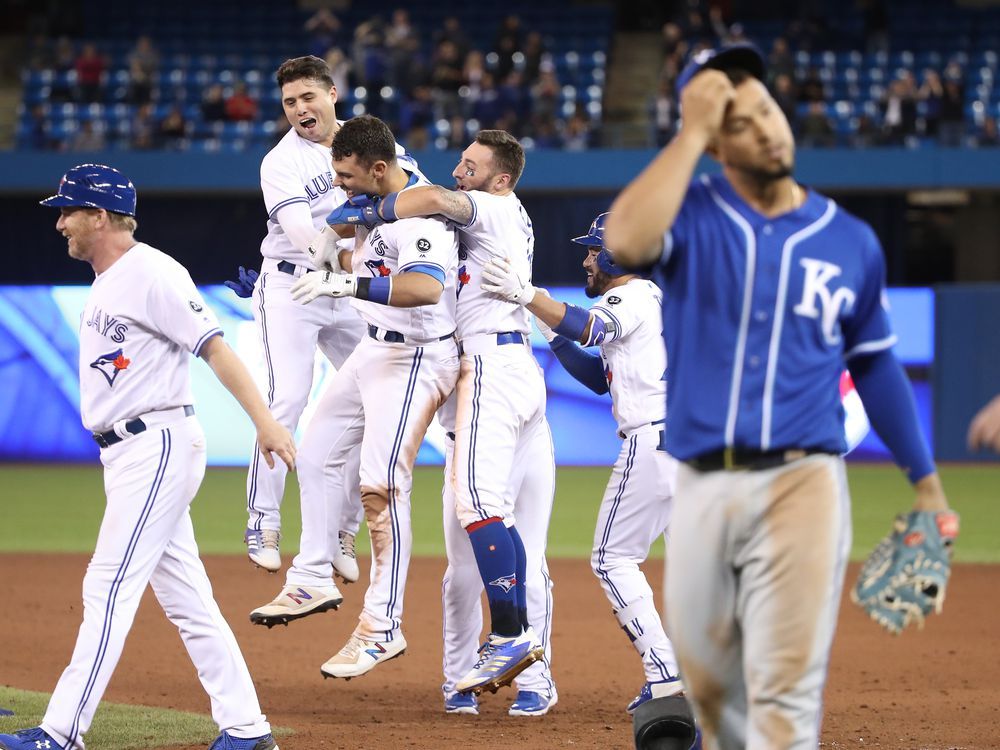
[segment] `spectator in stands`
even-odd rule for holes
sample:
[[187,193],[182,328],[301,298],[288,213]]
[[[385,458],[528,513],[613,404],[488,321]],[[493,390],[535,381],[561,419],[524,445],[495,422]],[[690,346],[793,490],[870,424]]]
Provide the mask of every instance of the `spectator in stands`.
[[178,147],[181,141],[186,138],[189,126],[180,107],[176,105],[171,108],[167,114],[158,124],[156,142],[159,148],[169,149]]
[[129,79],[126,99],[128,103],[137,106],[151,102],[153,95],[154,81],[147,68],[137,60],[132,59],[129,65]]
[[582,151],[588,149],[592,146],[592,132],[591,123],[582,106],[578,107],[566,122],[562,137],[562,147],[567,150],[574,151]]
[[903,145],[908,138],[916,134],[917,126],[917,115],[916,90],[912,74],[908,71],[902,71],[890,84],[881,103],[883,128],[883,140],[888,145]]
[[863,113],[857,117],[856,125],[849,138],[849,146],[856,148],[869,148],[877,145],[880,141],[880,135],[877,126],[868,114]]
[[141,70],[147,79],[153,79],[159,71],[160,63],[160,55],[149,36],[144,35],[137,37],[136,44],[128,54],[127,60],[130,70]]
[[51,133],[51,124],[46,114],[45,105],[38,103],[31,107],[29,114],[30,119],[25,131],[24,138],[21,142],[26,149],[33,150],[54,150],[58,145]]
[[462,73],[463,85],[469,89],[463,93],[463,99],[467,99],[467,108],[471,108],[480,95],[483,77],[488,74],[485,65],[483,53],[477,50],[472,50],[466,55]]
[[208,122],[214,122],[226,120],[226,106],[222,84],[212,84],[205,90],[200,107],[202,115],[202,119]]
[[450,118],[449,124],[447,148],[450,150],[461,150],[468,144],[468,138],[466,130],[466,119],[460,115],[456,115]]
[[818,69],[814,66],[809,68],[806,78],[798,85],[798,100],[805,103],[814,102],[825,102],[827,98],[824,85]]
[[554,119],[558,113],[561,93],[561,86],[553,68],[541,73],[538,82],[530,88],[532,117],[543,119],[550,118]]
[[137,150],[148,150],[156,147],[156,140],[157,124],[153,115],[153,105],[148,103],[137,108],[131,124],[131,132],[130,147]]
[[826,112],[826,103],[813,101],[808,104],[807,110],[799,122],[799,144],[805,147],[831,147],[835,145],[835,133],[833,125]]
[[56,42],[54,52],[54,69],[58,72],[67,72],[74,69],[77,56],[73,42],[66,36],[60,36]]
[[77,78],[77,102],[95,102],[103,97],[104,87],[104,76],[107,66],[107,62],[93,43],[85,43],[74,64]]
[[245,83],[241,81],[234,85],[232,94],[225,101],[225,115],[227,120],[234,122],[256,120],[258,113],[258,102],[248,94]]
[[797,107],[798,97],[793,78],[784,72],[774,77],[772,85],[772,96],[795,131],[797,125]]
[[458,92],[463,83],[463,61],[459,56],[458,48],[451,41],[442,41],[436,49],[431,62],[430,84],[434,93],[436,119],[450,119],[460,112],[460,102]]
[[998,130],[997,122],[995,117],[987,115],[984,118],[974,141],[978,147],[996,147],[1000,146],[1000,133]]
[[471,116],[479,121],[481,129],[493,129],[496,123],[502,115],[503,109],[499,91],[492,73],[486,72],[481,79],[479,95],[473,102]]
[[538,80],[543,66],[547,61],[549,57],[542,34],[537,31],[532,31],[526,36],[523,49],[524,61],[522,74],[526,85],[532,85]]
[[945,71],[941,104],[939,131],[939,141],[942,146],[956,147],[962,145],[965,134],[965,96],[964,87],[961,75],[961,69],[954,65],[949,65]]
[[522,50],[522,34],[520,18],[512,13],[504,18],[495,38],[494,49],[498,56],[496,68],[496,74],[499,80],[505,79],[509,72],[514,69],[514,55]]
[[527,120],[530,103],[522,84],[521,74],[516,70],[511,70],[506,77],[500,82],[499,91],[499,103],[504,112],[511,111],[519,120]]
[[673,94],[673,82],[661,77],[657,92],[650,100],[649,109],[649,115],[652,128],[651,144],[658,148],[665,146],[673,136],[677,119],[676,114],[676,106]]
[[433,40],[434,48],[437,48],[443,41],[448,41],[455,45],[461,58],[464,60],[469,53],[471,46],[467,36],[458,18],[452,15],[445,18],[442,25],[442,28],[435,32]]
[[428,147],[430,139],[430,127],[433,121],[433,101],[431,89],[425,85],[416,87],[410,96],[401,101],[399,115],[399,132],[405,135],[407,149],[418,150]]
[[372,90],[382,87],[385,80],[384,21],[381,16],[377,15],[358,25],[355,29],[352,45],[352,61],[355,74],[361,84]]
[[772,82],[782,75],[787,76],[790,80],[794,80],[795,70],[795,66],[793,57],[789,49],[787,40],[783,37],[779,36],[774,39],[771,50],[768,57],[768,71]]
[[89,119],[84,119],[79,124],[79,128],[69,143],[69,150],[74,151],[89,151],[91,152],[104,150],[106,146],[106,142],[102,131],[95,127],[93,121]]
[[350,89],[349,78],[352,68],[352,63],[340,47],[332,47],[325,53],[325,60],[330,70],[331,77],[338,92],[338,96],[342,97],[346,96]]
[[939,130],[944,89],[940,77],[937,72],[931,69],[926,69],[923,75],[923,80],[917,94],[924,124],[923,134],[929,137],[937,137]]
[[411,24],[408,12],[402,8],[398,8],[392,14],[391,21],[385,33],[385,45],[387,49],[389,69],[388,81],[391,85],[401,89],[408,94],[412,87],[407,85],[410,81],[408,71],[414,59],[419,55],[420,47],[420,41],[417,31]]
[[533,134],[532,139],[535,148],[542,149],[560,149],[564,145],[554,117],[537,117],[532,119],[532,128]]
[[306,20],[303,29],[307,35],[307,48],[310,54],[322,58],[330,48],[339,45],[342,25],[338,18],[327,8],[320,8]]
[[683,54],[682,47],[686,47],[681,27],[677,23],[671,22],[666,22],[661,29],[662,40],[661,44],[662,54],[664,58],[669,58],[679,53]]
[[871,55],[889,52],[889,13],[885,0],[858,0],[863,10],[865,42],[866,52]]
[[29,43],[25,55],[26,67],[31,70],[46,70],[55,68],[55,54],[49,37],[44,34],[37,34],[32,37]]

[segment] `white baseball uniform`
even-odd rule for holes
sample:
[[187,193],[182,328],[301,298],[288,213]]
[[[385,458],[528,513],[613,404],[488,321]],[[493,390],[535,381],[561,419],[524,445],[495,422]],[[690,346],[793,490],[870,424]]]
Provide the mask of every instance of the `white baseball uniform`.
[[[455,338],[455,278],[459,244],[453,230],[440,219],[410,218],[367,231],[359,227],[352,261],[354,273],[374,277],[426,270],[444,275],[444,291],[436,304],[410,308],[399,308],[356,299],[351,300],[368,327],[368,333],[334,376],[320,400],[300,446],[296,467],[304,504],[323,492],[323,470],[342,467],[354,445],[361,444],[360,483],[373,550],[371,579],[356,634],[370,640],[391,641],[399,635],[407,570],[412,546],[410,497],[413,467],[422,439],[434,415],[454,388],[458,372],[458,356]],[[425,181],[413,174],[408,187]]]
[[80,322],[80,383],[82,424],[101,436],[107,505],[95,550],[83,582],[84,615],[72,659],[56,686],[41,727],[65,748],[84,748],[83,738],[116,666],[147,582],[170,620],[176,624],[204,688],[211,698],[213,718],[223,730],[237,737],[257,737],[270,733],[242,654],[213,597],[211,586],[199,556],[188,508],[203,478],[206,459],[205,437],[193,413],[188,353],[198,354],[205,341],[221,332],[215,315],[206,306],[186,270],[174,260],[146,244],[138,243],[95,280]]
[[[532,664],[515,679],[517,690],[546,693],[555,698],[556,688],[551,673],[551,637],[553,606],[552,587],[545,552],[555,486],[554,448],[547,419],[518,444],[508,490],[513,497],[517,525],[526,553],[526,595],[529,622],[545,649],[545,658]],[[454,452],[454,427],[456,398],[454,393],[437,415],[446,432],[445,479],[442,492],[444,536],[448,566],[442,580],[443,644],[443,693],[446,698],[455,692],[455,684],[475,665],[483,621],[480,599],[483,589],[472,546],[457,517],[454,486],[451,481]]]
[[677,462],[660,447],[665,417],[666,360],[660,315],[661,293],[651,281],[636,278],[605,292],[590,312],[603,321],[607,332],[599,348],[612,399],[614,415],[624,441],[602,499],[595,532],[591,564],[621,626],[641,656],[647,682],[662,682],[678,677],[677,661],[655,605],[652,591],[639,566],[647,557],[652,543],[668,528],[676,480]]

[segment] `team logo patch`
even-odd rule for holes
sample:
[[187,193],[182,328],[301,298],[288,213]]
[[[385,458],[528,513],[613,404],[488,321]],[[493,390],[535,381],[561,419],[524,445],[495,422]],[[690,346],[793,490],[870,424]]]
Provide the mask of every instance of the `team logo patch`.
[[502,589],[507,594],[517,583],[515,574],[510,576],[502,576],[490,582],[490,586],[496,586]]
[[89,366],[99,371],[106,379],[110,387],[113,387],[114,382],[120,372],[128,368],[131,362],[128,358],[124,357],[123,350],[120,348],[115,351],[107,354],[101,355],[94,361]]
[[423,238],[419,238],[416,243],[416,247],[419,253],[428,253],[431,249],[431,242]]
[[204,307],[197,302],[192,299],[189,303],[190,308],[196,313],[201,313]]
[[467,266],[463,265],[458,269],[458,286],[456,292],[456,298],[460,295],[464,286],[470,283],[471,277],[467,270]]
[[365,260],[365,265],[374,276],[383,277],[389,276],[391,273],[391,269],[387,266],[383,260]]
[[607,298],[607,303],[610,305],[615,305],[620,303],[623,301],[619,296],[612,295]]

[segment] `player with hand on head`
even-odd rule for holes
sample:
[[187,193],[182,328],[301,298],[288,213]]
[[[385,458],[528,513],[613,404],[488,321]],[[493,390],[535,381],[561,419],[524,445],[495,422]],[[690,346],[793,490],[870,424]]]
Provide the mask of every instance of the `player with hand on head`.
[[[891,350],[895,340],[884,305],[884,257],[874,231],[828,198],[799,185],[793,177],[794,141],[789,123],[764,86],[765,65],[756,47],[744,44],[698,53],[677,78],[683,123],[677,135],[613,202],[604,240],[615,262],[626,267],[650,266],[663,294],[663,330],[670,363],[665,446],[680,463],[667,558],[667,626],[708,748],[815,748],[818,742],[822,693],[851,537],[848,487],[842,454],[846,448],[838,382],[846,363],[873,426],[915,487],[912,518],[920,519],[922,534],[892,540],[882,573],[911,583],[905,591],[876,576],[864,583],[863,607],[888,627],[905,627],[943,597],[949,563],[944,551],[958,530],[919,426],[908,380]],[[906,559],[916,551],[935,559],[936,586],[924,588],[905,573]],[[691,179],[705,152],[722,165],[722,174]]]
[[[601,502],[590,561],[619,623],[641,657],[646,680],[639,694],[626,706],[629,714],[651,698],[678,695],[683,689],[674,652],[655,607],[653,593],[639,566],[647,558],[651,545],[669,526],[677,464],[660,446],[664,426],[666,354],[664,350],[660,317],[661,294],[653,283],[616,265],[602,245],[607,212],[597,216],[587,234],[572,240],[587,247],[583,266],[587,273],[586,295],[599,300],[588,310],[554,300],[519,277],[505,261],[493,261],[483,269],[483,289],[524,305],[533,314],[556,356],[571,375],[597,394],[610,393],[619,434],[624,441]],[[592,354],[576,344],[599,347],[600,354]]]
[[[458,268],[457,331],[462,352],[454,426],[454,455],[450,463],[456,511],[473,549],[491,612],[491,632],[470,669],[455,682],[450,675],[457,633],[446,633],[446,706],[452,691],[477,694],[506,685],[543,656],[548,632],[536,633],[533,623],[548,629],[548,578],[543,557],[549,512],[533,513],[530,533],[522,534],[514,514],[517,497],[509,484],[520,449],[547,432],[544,378],[529,346],[530,318],[520,305],[482,290],[477,282],[483,267],[492,260],[506,258],[526,277],[530,277],[534,240],[532,224],[514,191],[525,161],[521,145],[505,130],[483,130],[465,150],[453,173],[456,190],[432,186],[387,195],[374,204],[357,198],[336,210],[329,220],[370,227],[410,216],[441,215],[457,225],[461,242]],[[557,698],[545,664],[517,684],[521,693],[511,710],[517,714],[531,701],[534,715],[543,715]],[[465,548],[461,539],[449,538],[450,561]],[[551,496],[532,500],[549,510]],[[444,591],[446,612],[450,610],[447,586]],[[528,579],[534,581],[530,595],[525,588]],[[452,578],[452,585],[466,586]]]
[[211,585],[199,556],[189,509],[204,475],[206,462],[205,438],[192,406],[189,353],[202,357],[255,423],[260,454],[270,468],[275,453],[289,470],[294,468],[295,448],[291,434],[272,417],[244,365],[223,340],[216,316],[206,305],[186,269],[169,256],[134,238],[136,194],[133,184],[117,170],[103,165],[83,164],[68,171],[60,183],[58,193],[41,203],[61,210],[56,229],[67,238],[70,257],[90,263],[96,276],[80,320],[80,393],[82,421],[101,448],[107,504],[95,550],[83,582],[84,618],[70,663],[58,681],[40,727],[0,736],[3,750],[83,749],[83,739],[116,666],[147,583],[168,617],[176,625],[212,704],[213,717],[222,732],[210,747],[219,750],[277,750],[238,644],[213,598]]
[[[325,677],[354,678],[403,653],[407,645],[401,630],[403,598],[412,543],[410,498],[413,467],[419,447],[432,418],[454,388],[458,373],[458,353],[455,338],[455,283],[458,249],[456,234],[443,220],[416,218],[372,229],[358,228],[353,252],[342,251],[338,262],[352,272],[311,271],[300,278],[291,289],[291,296],[307,307],[329,297],[355,297],[351,302],[367,325],[367,334],[331,380],[319,402],[299,448],[298,475],[303,502],[322,501],[324,470],[341,470],[354,446],[361,444],[360,488],[373,550],[371,581],[357,627],[345,646],[320,668]],[[382,195],[409,189],[426,181],[396,156],[394,137],[381,119],[362,115],[343,124],[333,139],[332,152],[335,183],[351,195]]]
[[974,451],[988,449],[1000,454],[1000,394],[980,409],[970,422],[967,440],[969,449]]

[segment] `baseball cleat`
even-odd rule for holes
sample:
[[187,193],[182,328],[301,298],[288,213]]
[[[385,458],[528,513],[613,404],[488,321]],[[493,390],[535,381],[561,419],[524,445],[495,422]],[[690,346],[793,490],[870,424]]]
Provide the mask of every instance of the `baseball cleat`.
[[629,715],[633,714],[638,707],[646,702],[655,698],[668,697],[683,694],[684,688],[683,684],[679,676],[663,681],[646,682],[643,686],[639,694],[629,703],[626,710]]
[[0,747],[4,750],[57,750],[63,746],[39,727],[17,730],[14,734],[0,734]]
[[335,586],[321,588],[301,586],[290,586],[286,585],[275,599],[268,604],[253,610],[250,614],[250,620],[255,624],[264,625],[270,628],[279,624],[287,625],[290,621],[333,609],[336,610],[343,601],[342,595]]
[[249,560],[255,565],[271,573],[275,573],[281,569],[281,561],[279,549],[280,531],[270,529],[256,530],[248,528],[245,533],[245,541]]
[[452,714],[479,715],[478,701],[475,695],[468,693],[458,693],[456,692],[444,699],[445,713]]
[[360,575],[355,548],[355,535],[344,531],[339,531],[339,543],[333,559],[334,574],[338,576],[346,583],[353,583],[357,581]]
[[519,690],[516,698],[508,710],[508,716],[543,716],[559,701],[556,692]]
[[494,693],[501,687],[509,685],[513,679],[533,663],[543,658],[545,651],[530,627],[518,637],[503,637],[492,632],[479,650],[480,656],[474,667],[456,685],[457,692],[471,692],[477,696],[487,690]]
[[262,736],[251,738],[241,738],[235,737],[224,731],[213,741],[208,750],[279,750],[277,745],[272,735],[268,734]]
[[340,651],[321,666],[321,672],[324,677],[350,679],[364,675],[379,664],[401,656],[405,651],[407,644],[401,633],[396,639],[388,642],[365,639],[353,634]]

